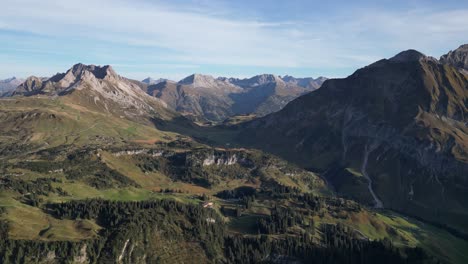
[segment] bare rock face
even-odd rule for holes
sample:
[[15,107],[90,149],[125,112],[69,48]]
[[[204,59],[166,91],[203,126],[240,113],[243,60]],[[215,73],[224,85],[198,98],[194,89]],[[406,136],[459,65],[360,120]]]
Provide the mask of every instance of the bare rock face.
[[459,48],[452,51],[444,55],[440,58],[441,63],[448,64],[458,68],[463,69],[467,74],[468,72],[468,44],[464,44],[459,47]]
[[42,88],[42,84],[43,82],[41,78],[34,76],[30,76],[21,84],[19,85],[13,93],[14,94],[22,94],[33,93],[38,90]]
[[215,89],[219,92],[224,93],[235,92],[239,92],[241,91],[240,87],[232,84],[227,80],[217,79],[209,75],[193,74],[179,81],[179,85],[189,85],[194,88],[209,89]]
[[219,166],[223,165],[228,166],[232,165],[237,164],[238,160],[236,154],[231,155],[227,156],[225,155],[219,156],[215,156],[213,153],[213,155],[206,157],[203,161],[203,166],[208,166],[215,165]]
[[[23,95],[27,96],[39,94],[50,95],[63,95],[73,90],[79,90],[84,88],[88,84],[92,85],[103,81],[116,82],[120,81],[123,79],[116,74],[110,66],[105,66],[101,67],[93,65],[76,64],[65,73],[59,73],[48,79],[43,79],[33,76],[30,77],[18,87],[14,93],[14,95]],[[98,87],[90,86],[97,91]]]

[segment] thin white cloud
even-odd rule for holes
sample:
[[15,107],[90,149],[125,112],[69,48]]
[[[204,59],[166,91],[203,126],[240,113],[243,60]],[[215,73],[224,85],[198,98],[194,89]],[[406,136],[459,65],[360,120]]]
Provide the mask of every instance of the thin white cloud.
[[112,64],[113,67],[130,68],[137,68],[135,67],[142,68],[159,68],[178,69],[196,69],[201,67],[199,65],[183,64],[174,64],[154,63],[149,63],[151,64],[145,63],[139,63],[135,62],[134,64],[122,64],[118,63]]
[[177,9],[168,4],[128,1],[92,0],[70,1],[2,0],[2,15],[0,19],[0,28],[23,31],[41,35],[62,37],[65,46],[68,38],[82,38],[128,44],[132,46],[168,50],[163,59],[180,65],[203,64],[293,68],[303,67],[320,68],[346,68],[362,66],[403,49],[416,48],[433,55],[429,52],[452,48],[468,40],[468,9],[447,11],[427,10],[390,11],[370,9],[350,10],[349,14],[306,21],[280,21],[271,23],[256,19],[219,14],[229,14],[229,10],[199,9]]

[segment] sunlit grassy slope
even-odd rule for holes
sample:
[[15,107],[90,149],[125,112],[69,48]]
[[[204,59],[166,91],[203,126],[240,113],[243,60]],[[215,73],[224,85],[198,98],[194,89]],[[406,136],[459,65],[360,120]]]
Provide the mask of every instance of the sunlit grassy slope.
[[7,144],[13,142],[18,142],[44,148],[49,148],[73,144],[79,146],[92,144],[101,145],[112,144],[135,141],[146,142],[164,141],[173,138],[175,134],[154,129],[150,122],[146,123],[137,123],[123,117],[114,115],[110,113],[93,111],[81,106],[68,102],[66,98],[36,97],[38,98],[23,98],[1,99],[0,104],[0,120],[2,124],[0,128],[0,143]]

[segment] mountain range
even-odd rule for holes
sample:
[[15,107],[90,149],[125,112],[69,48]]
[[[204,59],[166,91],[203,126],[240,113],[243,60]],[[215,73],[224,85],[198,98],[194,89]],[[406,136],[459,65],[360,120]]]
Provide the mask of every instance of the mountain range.
[[[411,49],[371,64],[342,79],[298,78],[265,74],[243,79],[194,74],[179,81],[146,79],[142,82],[119,76],[110,65],[102,66],[78,64],[49,78],[28,77],[0,101],[0,263],[351,263],[461,263],[468,262],[468,75],[466,69],[467,46],[464,45],[437,59]],[[227,119],[219,125],[206,125],[201,122],[218,122]]]
[[[177,82],[162,78],[158,79],[147,78],[141,81],[122,78],[116,80],[125,80],[126,85],[136,85],[150,95],[165,103],[172,109],[195,121],[208,122],[219,122],[238,115],[251,115],[262,116],[279,110],[296,97],[319,88],[327,78],[321,77],[316,79],[310,78],[295,78],[291,76],[282,77],[269,74],[258,75],[248,79],[229,78],[223,77],[215,78],[209,75],[193,74]],[[5,96],[15,95],[54,94],[58,95],[63,94],[77,82],[77,75],[81,74],[81,68],[88,67],[93,76],[103,79],[106,75],[98,71],[107,71],[98,66],[78,64],[65,73],[55,75],[49,78],[30,76],[26,80],[13,78],[2,81],[0,88],[4,87],[1,93]]]
[[147,86],[147,93],[164,101],[172,108],[195,121],[211,121],[218,122],[233,116],[240,115],[254,114],[258,116],[262,116],[279,110],[296,97],[319,88],[326,78],[322,77],[316,79],[310,78],[296,78],[289,76],[281,77],[270,74],[265,74],[246,79],[228,78],[223,77],[215,78],[208,75],[194,74],[185,78],[178,82],[168,81],[168,80]]

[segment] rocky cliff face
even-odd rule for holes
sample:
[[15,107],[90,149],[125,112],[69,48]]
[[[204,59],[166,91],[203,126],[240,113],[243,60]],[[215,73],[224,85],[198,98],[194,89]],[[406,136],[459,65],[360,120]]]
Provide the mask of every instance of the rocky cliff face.
[[468,44],[464,44],[466,45],[461,45],[458,49],[451,51],[440,58],[440,60],[442,63],[451,65],[458,68],[463,69],[467,74],[468,70]]
[[41,89],[43,80],[42,78],[39,78],[35,76],[30,76],[13,91],[13,94],[30,94],[34,93],[37,90]]
[[[456,68],[410,49],[390,59],[377,62],[357,71],[347,78],[326,81],[321,89],[296,99],[279,112],[251,122],[244,126],[239,139],[246,144],[253,144],[307,167],[323,171],[333,184],[341,186],[342,193],[373,206],[392,208],[468,230],[468,212],[466,191],[468,187],[468,131],[467,127],[468,75],[462,73]],[[372,195],[361,195],[367,191]]]

